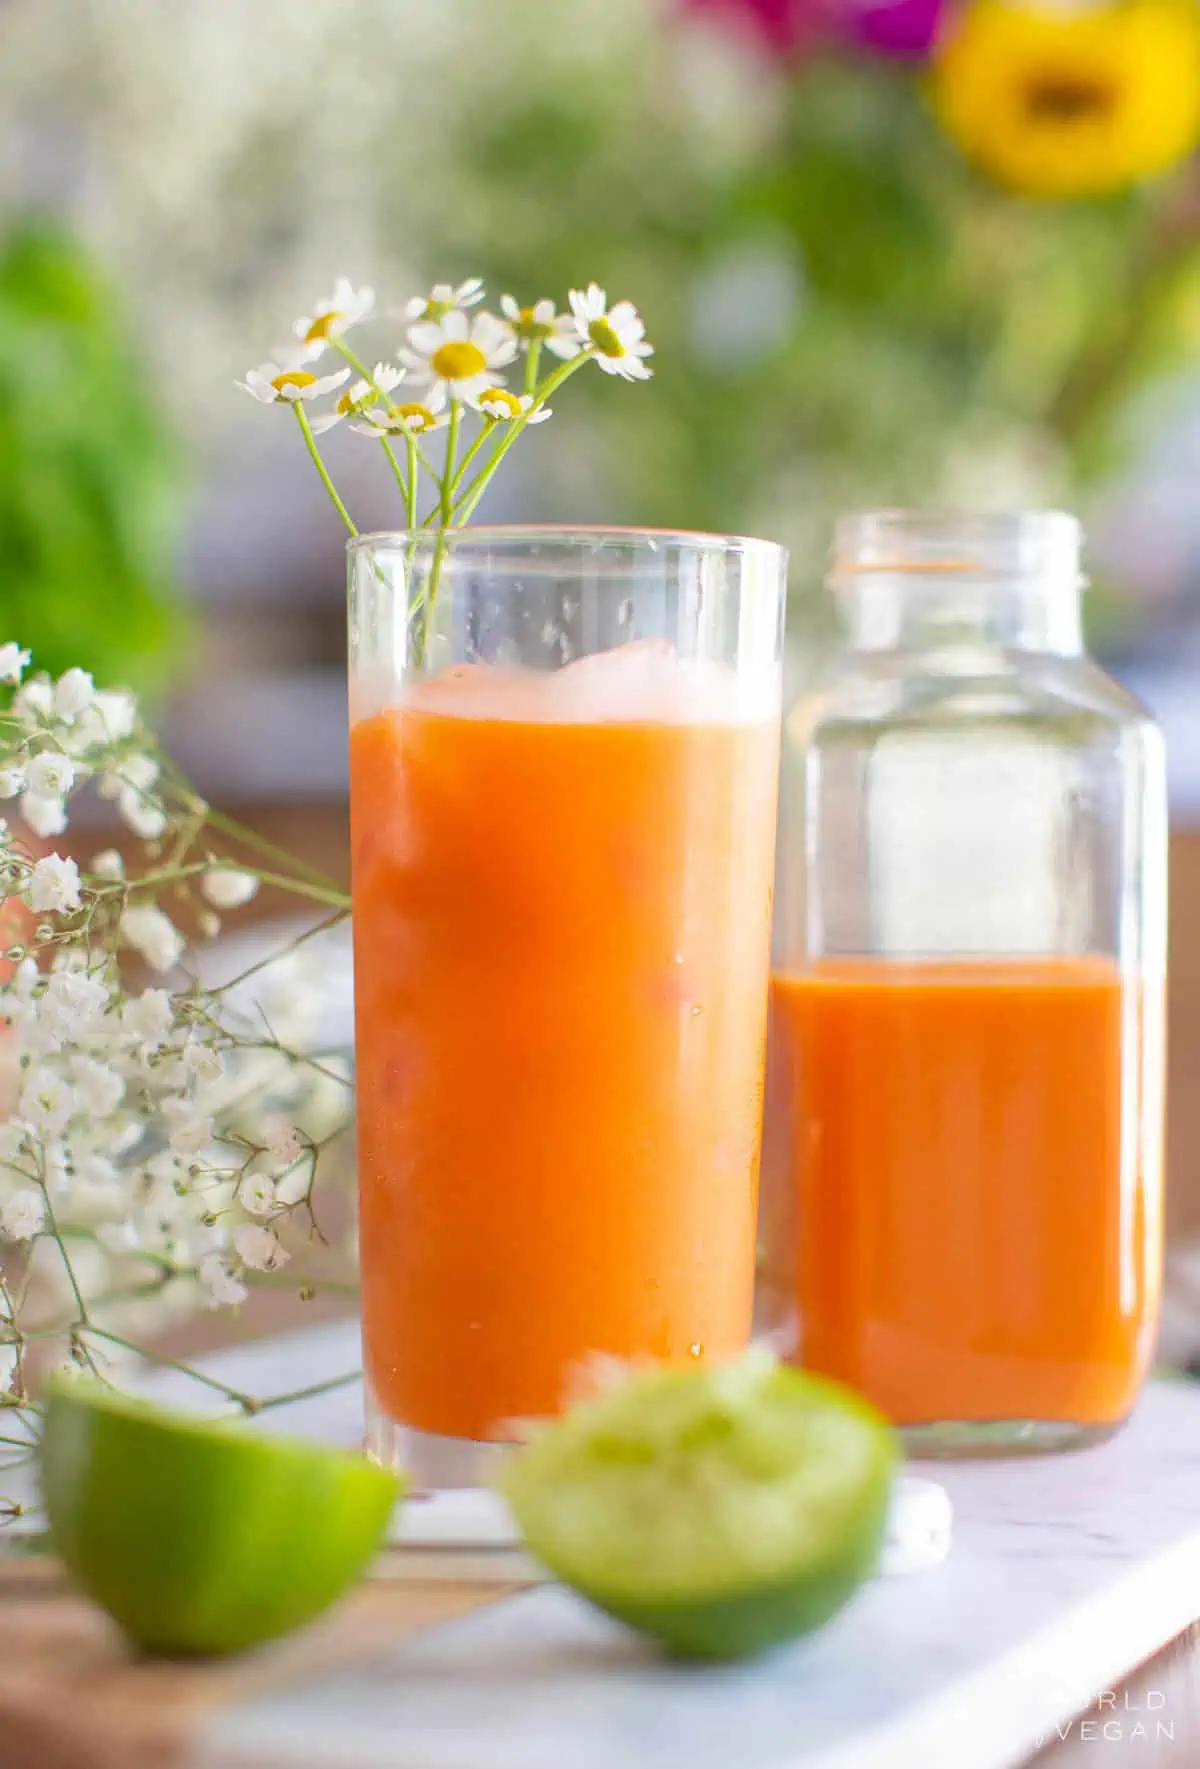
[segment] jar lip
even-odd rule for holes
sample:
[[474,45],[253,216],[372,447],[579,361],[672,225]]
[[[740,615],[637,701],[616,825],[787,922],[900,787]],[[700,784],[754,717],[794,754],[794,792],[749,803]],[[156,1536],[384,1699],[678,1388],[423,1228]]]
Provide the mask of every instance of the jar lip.
[[866,577],[1002,582],[1029,587],[1087,587],[1080,565],[1084,536],[1082,525],[1072,514],[1057,510],[1020,512],[918,511],[895,509],[849,515],[838,520],[830,560],[829,584],[833,589]]

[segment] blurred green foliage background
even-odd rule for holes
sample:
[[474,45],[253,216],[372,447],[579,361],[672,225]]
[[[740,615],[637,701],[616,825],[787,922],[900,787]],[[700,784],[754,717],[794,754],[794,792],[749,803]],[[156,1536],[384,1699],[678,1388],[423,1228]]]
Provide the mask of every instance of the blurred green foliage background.
[[[526,93],[509,109],[476,111],[465,157],[492,194],[488,204],[446,203],[442,261],[476,267],[482,254],[491,282],[527,298],[592,276],[637,299],[659,348],[652,396],[625,403],[597,384],[573,386],[571,404],[590,402],[581,451],[602,461],[609,502],[628,520],[785,535],[801,560],[820,558],[832,512],[849,507],[942,503],[990,506],[1087,501],[1128,458],[1134,397],[1159,382],[1169,400],[1172,374],[1200,342],[1200,230],[1186,224],[1183,195],[1175,185],[1069,205],[1016,197],[980,176],[942,136],[911,67],[841,59],[809,63],[789,78],[763,72],[768,127],[740,152],[714,154],[664,94],[672,42],[658,65],[631,65],[627,76]],[[542,503],[561,496],[552,478]],[[538,288],[522,285],[536,264]]]
[[181,461],[175,437],[144,384],[145,371],[129,347],[126,313],[92,256],[70,233],[48,222],[24,221],[11,228],[0,243],[0,597],[4,631],[34,650],[39,665],[57,673],[82,662],[102,681],[150,687],[168,672],[181,636],[182,616],[172,580]]
[[[136,329],[139,367],[97,264],[67,234],[19,226],[0,263],[0,434],[13,469],[0,480],[0,609],[50,668],[83,660],[99,674],[145,683],[179,654],[179,619],[171,588],[173,500],[181,464],[171,436],[186,434],[225,607],[241,614],[263,580],[245,562],[268,557],[292,597],[324,595],[335,630],[337,525],[304,528],[319,500],[295,443],[231,386],[342,273],[380,289],[381,319],[367,348],[389,356],[402,341],[396,306],[431,281],[477,274],[526,301],[595,279],[638,304],[657,350],[654,382],[635,397],[598,375],[578,378],[549,428],[530,436],[481,515],[659,524],[772,534],[791,546],[797,614],[812,613],[832,518],[844,509],[904,504],[1004,507],[1067,504],[1095,518],[1126,463],[1188,393],[1181,373],[1200,351],[1200,188],[1196,161],[1124,194],[1071,202],[1038,200],[999,188],[942,132],[929,100],[929,68],[850,46],[782,56],[736,32],[720,8],[696,18],[681,0],[321,0],[214,0],[203,8],[164,8],[159,0],[21,0],[0,12],[0,206],[14,213],[35,169],[59,163],[65,139],[79,156],[53,203],[95,248]],[[334,435],[327,452],[348,496],[372,475],[362,439]],[[1110,632],[1143,619],[1128,582],[1090,602]],[[400,519],[382,500],[375,520]]]

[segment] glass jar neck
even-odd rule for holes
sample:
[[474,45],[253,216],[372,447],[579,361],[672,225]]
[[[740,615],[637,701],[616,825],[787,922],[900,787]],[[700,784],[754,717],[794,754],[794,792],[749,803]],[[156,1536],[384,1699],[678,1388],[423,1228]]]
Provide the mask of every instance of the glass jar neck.
[[892,510],[847,517],[837,524],[830,582],[844,607],[852,646],[858,650],[966,654],[1022,652],[1077,655],[1082,651],[1081,592],[1085,582],[1081,570],[1082,529],[1074,518],[1059,512],[930,512]]
[[864,574],[840,586],[840,598],[852,648],[867,652],[1021,651],[1069,656],[1083,653],[1082,598],[1075,581],[1053,583],[991,580],[906,573]]

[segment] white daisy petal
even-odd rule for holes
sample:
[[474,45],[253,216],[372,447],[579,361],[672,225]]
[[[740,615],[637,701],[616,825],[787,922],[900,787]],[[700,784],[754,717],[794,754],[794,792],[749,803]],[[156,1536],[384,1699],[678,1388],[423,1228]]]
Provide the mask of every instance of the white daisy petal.
[[331,298],[317,303],[312,313],[296,320],[293,327],[294,334],[311,354],[319,354],[330,340],[340,336],[369,315],[375,304],[374,290],[367,285],[356,289],[346,277],[337,277]]
[[307,398],[313,398],[321,396],[344,384],[350,377],[351,371],[347,366],[340,370],[327,376],[316,378],[311,387],[304,390],[300,397]]
[[430,322],[426,321],[412,326],[409,332],[409,342],[411,351],[419,356],[427,356],[440,347],[449,335],[441,322]]
[[373,370],[372,381],[373,386],[380,392],[389,392],[404,379],[404,369],[396,364],[376,363]]
[[456,286],[444,282],[433,285],[427,297],[415,297],[408,301],[400,311],[400,317],[410,321],[439,322],[455,311],[472,307],[482,300],[485,292],[482,278],[473,277]]
[[607,316],[612,326],[619,331],[628,326],[636,326],[639,336],[644,329],[636,309],[632,303],[627,300],[622,300],[615,304],[609,311]]

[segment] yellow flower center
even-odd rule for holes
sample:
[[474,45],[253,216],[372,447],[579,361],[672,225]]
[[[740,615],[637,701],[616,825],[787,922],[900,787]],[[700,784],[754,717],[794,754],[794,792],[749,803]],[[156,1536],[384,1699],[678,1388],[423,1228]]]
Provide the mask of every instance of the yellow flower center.
[[626,352],[617,333],[607,318],[601,317],[590,321],[588,328],[589,339],[601,353],[609,357],[618,358],[624,356]]
[[497,388],[489,391],[481,403],[486,415],[497,421],[507,421],[519,418],[522,414],[522,407],[520,399],[506,390]]
[[1061,74],[1043,76],[1032,81],[1026,89],[1025,100],[1027,111],[1032,120],[1048,125],[1069,125],[1090,121],[1106,121],[1114,112],[1118,95],[1110,84],[1080,75]]
[[341,416],[345,417],[353,415],[361,411],[371,395],[357,401],[349,390],[340,396],[335,405],[335,411]]
[[407,403],[391,407],[390,414],[394,420],[407,426],[415,422],[415,429],[425,430],[433,427],[436,421],[434,413],[422,403]]
[[282,394],[286,388],[291,387],[302,389],[313,385],[316,377],[305,371],[292,371],[279,374],[272,380],[271,385],[278,393]]
[[439,378],[449,381],[469,379],[485,371],[487,366],[486,357],[476,344],[463,340],[445,342],[436,349],[431,358],[432,367]]
[[519,317],[512,327],[518,336],[529,341],[543,341],[553,336],[553,329],[551,325],[539,322],[535,316],[535,309],[531,307],[522,307],[519,311]]
[[338,311],[331,311],[314,319],[305,334],[304,339],[305,343],[323,342],[328,340],[332,327],[343,317]]

